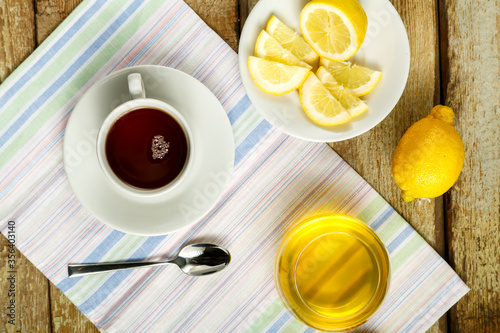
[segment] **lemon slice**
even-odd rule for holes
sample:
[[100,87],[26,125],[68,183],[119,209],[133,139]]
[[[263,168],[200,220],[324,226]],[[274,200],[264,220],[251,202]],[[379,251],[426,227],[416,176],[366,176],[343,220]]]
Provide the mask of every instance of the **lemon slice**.
[[318,55],[314,51],[305,41],[302,37],[293,30],[280,21],[276,16],[272,15],[267,23],[266,27],[266,31],[284,48],[289,51],[298,58],[302,61],[307,62],[311,62],[317,59]]
[[382,72],[372,70],[368,68],[356,65],[349,62],[340,62],[330,61],[326,59],[321,59],[320,64],[326,68],[338,82],[350,90],[353,95],[359,97],[368,94],[377,84],[381,80]]
[[289,51],[284,48],[272,37],[264,30],[262,30],[257,39],[255,47],[255,56],[268,60],[279,62],[287,65],[296,66],[300,66],[311,69],[310,65],[300,60]]
[[315,0],[308,3],[302,10],[300,15],[299,24],[302,34],[307,42],[314,50],[319,55],[330,60],[341,61],[345,60],[353,56],[357,51],[363,42],[367,28],[367,17],[365,12],[357,0]]
[[249,72],[253,80],[260,89],[268,93],[276,95],[282,95],[290,92],[298,88],[304,81],[310,71],[308,68],[297,66],[291,66],[276,62],[250,56],[248,60],[248,64]]
[[368,106],[360,99],[352,94],[349,89],[346,88],[336,81],[326,68],[321,66],[318,70],[316,74],[319,79],[328,90],[341,104],[348,112],[352,117],[358,116],[367,110]]
[[299,90],[301,104],[304,110],[311,120],[318,124],[329,126],[344,123],[351,119],[350,115],[320,81],[314,73],[310,73]]

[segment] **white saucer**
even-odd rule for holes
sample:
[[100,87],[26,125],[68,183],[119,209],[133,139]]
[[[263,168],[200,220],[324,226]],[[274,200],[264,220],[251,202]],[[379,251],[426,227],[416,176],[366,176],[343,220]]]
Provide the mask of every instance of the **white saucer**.
[[[66,126],[64,141],[64,166],[71,186],[78,199],[97,219],[115,229],[132,234],[147,235],[160,235],[175,231],[198,221],[215,206],[229,182],[234,162],[234,142],[232,128],[223,107],[209,89],[196,79],[178,70],[161,66],[146,65],[126,68],[113,73],[97,82],[84,94],[75,107]],[[96,141],[98,130],[106,116],[117,106],[130,99],[127,82],[127,76],[132,73],[141,73],[145,86],[147,97],[161,100],[173,106],[183,115],[192,130],[193,144],[196,148],[192,166],[181,183],[169,192],[153,198],[141,198],[124,194],[113,187],[100,168],[96,153]]]
[[385,118],[392,110],[402,95],[408,76],[410,65],[410,54],[409,43],[405,28],[399,14],[388,0],[359,0],[368,17],[368,29],[364,42],[355,56],[349,60],[359,65],[365,66],[383,72],[382,78],[374,90],[361,98],[367,101],[369,108],[364,114],[354,118],[345,124],[328,127],[315,124],[307,117],[300,104],[298,92],[294,91],[282,96],[274,96],[261,91],[254,83],[249,73],[247,64],[249,55],[254,55],[255,42],[260,31],[264,29],[269,18],[274,14],[284,23],[299,33],[299,16],[302,9],[310,0],[289,0],[285,2],[281,0],[260,0],[251,12],[245,23],[241,36],[239,47],[239,66],[243,83],[249,98],[265,119],[278,128],[290,135],[306,140],[320,142],[331,142],[345,140],[359,135],[373,128]]

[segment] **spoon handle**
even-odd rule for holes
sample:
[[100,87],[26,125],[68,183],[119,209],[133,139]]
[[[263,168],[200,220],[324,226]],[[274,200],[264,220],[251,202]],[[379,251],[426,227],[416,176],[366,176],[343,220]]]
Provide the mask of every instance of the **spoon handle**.
[[105,272],[122,270],[162,265],[171,262],[167,261],[162,262],[130,262],[110,263],[88,264],[68,264],[68,273],[69,277],[74,277]]

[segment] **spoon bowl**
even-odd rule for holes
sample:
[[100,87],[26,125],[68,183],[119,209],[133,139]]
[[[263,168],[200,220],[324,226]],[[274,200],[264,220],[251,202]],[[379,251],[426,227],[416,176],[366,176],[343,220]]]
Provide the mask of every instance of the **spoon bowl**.
[[231,258],[230,253],[224,248],[211,244],[193,244],[185,247],[179,252],[178,256],[175,260],[177,264],[185,274],[193,276],[199,276],[211,274],[219,271],[226,267],[229,263]]

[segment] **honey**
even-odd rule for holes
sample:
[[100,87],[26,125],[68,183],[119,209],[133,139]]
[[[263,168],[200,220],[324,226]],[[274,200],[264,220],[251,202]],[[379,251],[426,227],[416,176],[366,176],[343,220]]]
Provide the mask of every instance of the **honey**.
[[390,264],[387,252],[383,244],[373,230],[364,223],[346,215],[337,214],[333,215],[312,217],[301,223],[287,235],[280,248],[276,264],[276,282],[278,290],[287,307],[301,320],[312,327],[327,331],[342,331],[356,327],[366,322],[382,303],[388,288],[390,273]]

